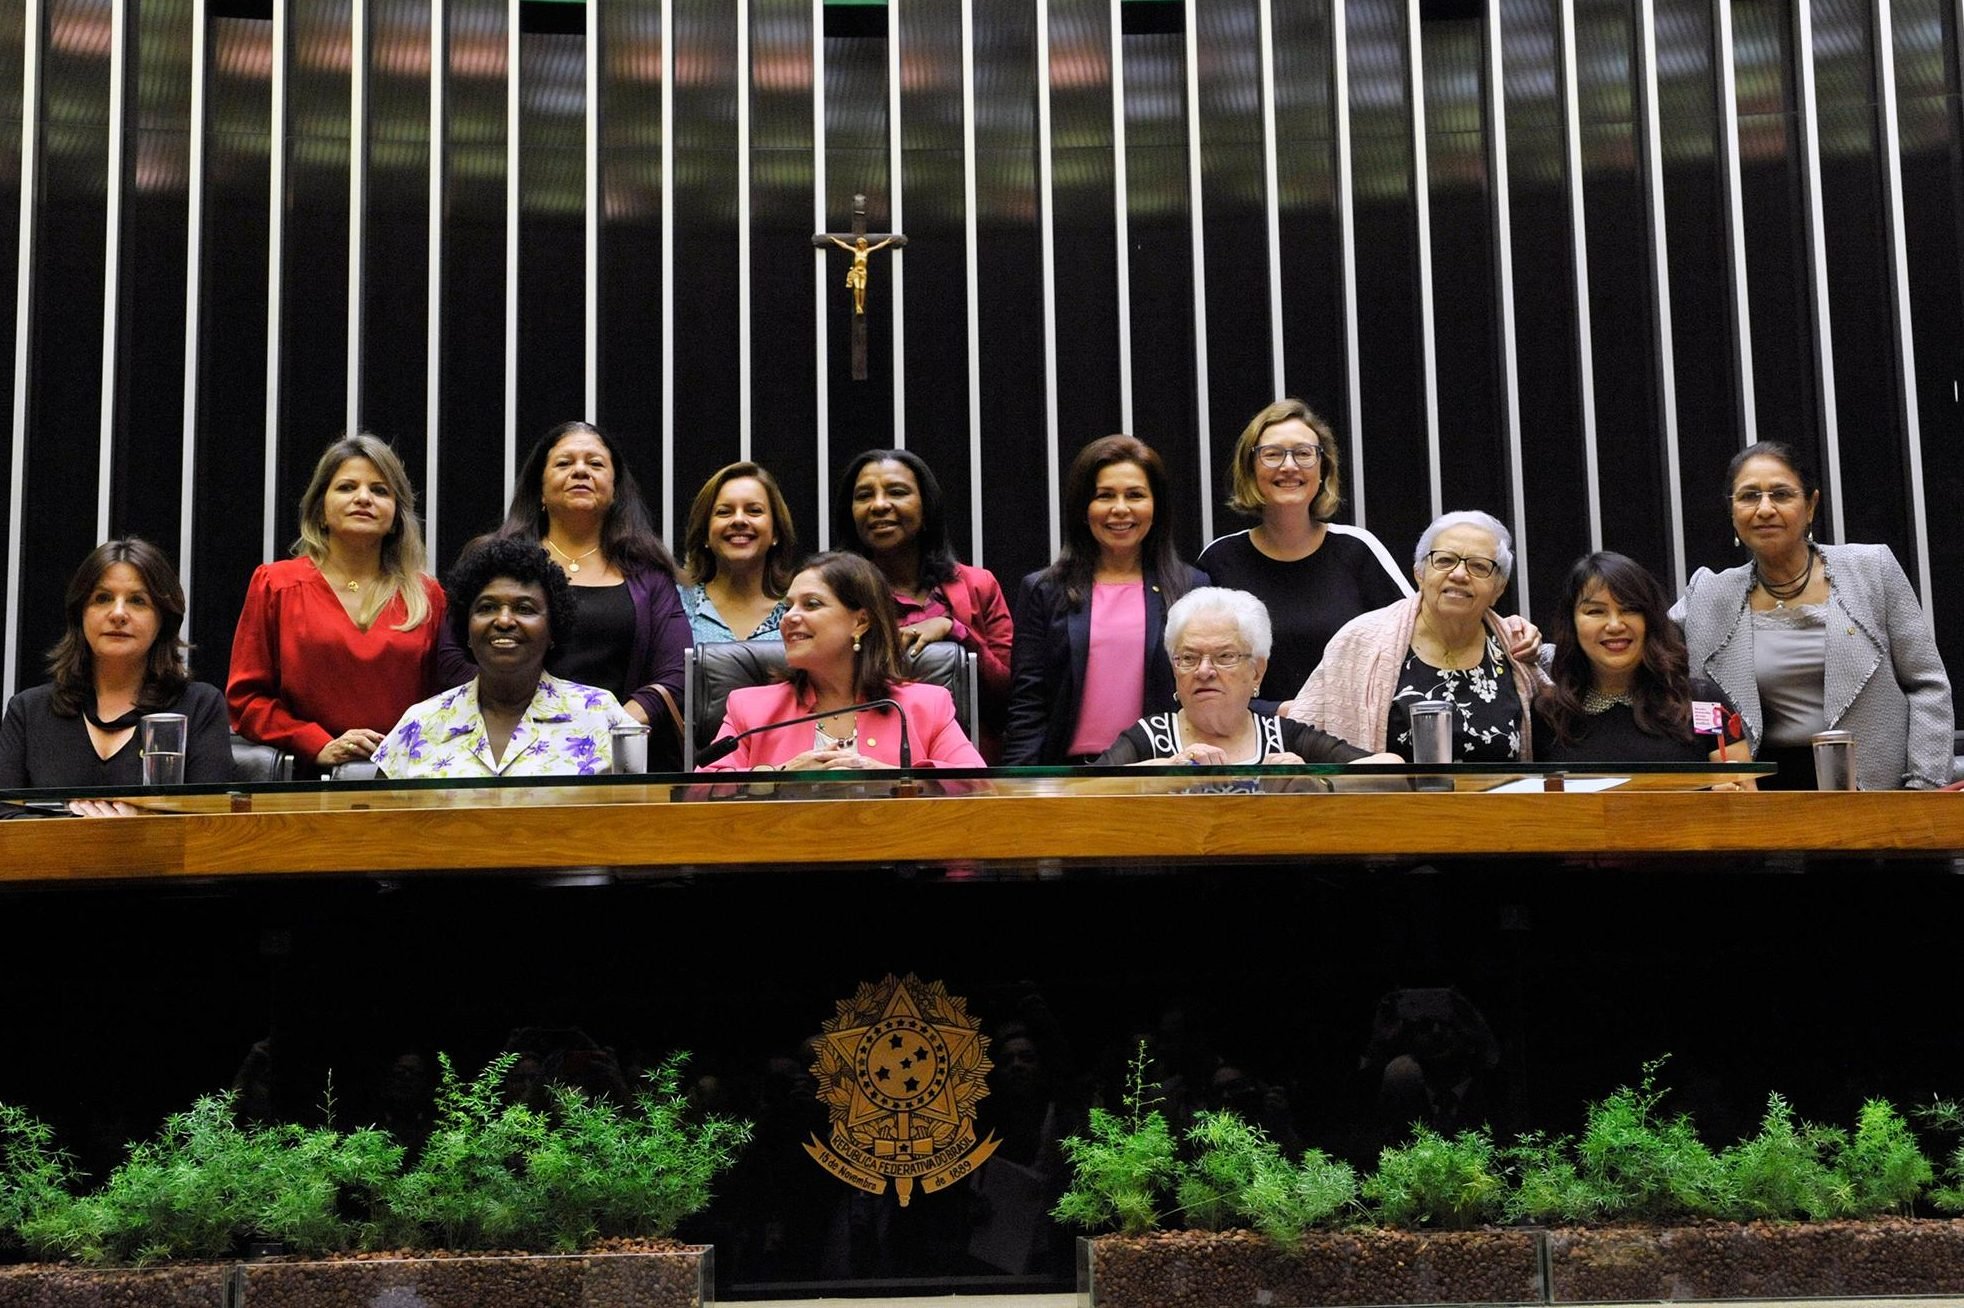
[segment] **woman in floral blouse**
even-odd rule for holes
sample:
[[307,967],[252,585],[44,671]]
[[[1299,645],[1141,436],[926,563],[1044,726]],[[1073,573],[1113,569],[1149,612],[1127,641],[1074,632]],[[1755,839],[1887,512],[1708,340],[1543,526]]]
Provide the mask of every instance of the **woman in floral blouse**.
[[1419,539],[1413,569],[1418,595],[1357,617],[1337,632],[1289,711],[1288,715],[1364,748],[1411,758],[1409,704],[1425,699],[1453,703],[1452,761],[1510,762],[1534,758],[1529,709],[1544,680],[1538,665],[1517,659],[1509,650],[1512,637],[1492,608],[1506,587],[1513,563],[1512,538],[1503,523],[1481,511],[1461,511],[1440,515]]
[[381,774],[392,779],[561,776],[607,772],[611,765],[610,727],[633,723],[611,691],[554,678],[543,671],[549,649],[568,638],[576,612],[566,576],[534,541],[516,537],[486,538],[466,551],[446,583],[449,619],[476,662],[478,675],[467,683],[411,707],[373,755]]

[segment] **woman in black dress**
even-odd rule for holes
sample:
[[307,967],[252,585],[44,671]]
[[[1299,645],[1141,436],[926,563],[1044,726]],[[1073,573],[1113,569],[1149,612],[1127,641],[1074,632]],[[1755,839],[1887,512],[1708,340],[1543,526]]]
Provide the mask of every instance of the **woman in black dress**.
[[1556,616],[1552,684],[1538,695],[1534,705],[1536,757],[1539,761],[1594,763],[1653,762],[1743,762],[1751,759],[1736,708],[1716,684],[1691,676],[1683,637],[1668,615],[1668,601],[1653,574],[1623,554],[1604,551],[1585,556],[1571,569],[1563,604]]
[[[49,653],[50,682],[13,696],[0,723],[0,788],[34,788],[86,792],[95,788],[139,785],[142,779],[138,723],[145,714],[175,712],[187,717],[185,781],[191,784],[223,784],[232,775],[229,729],[224,698],[215,686],[190,680],[186,645],[179,637],[185,613],[184,594],[172,567],[157,547],[135,537],[108,541],[89,553],[72,578],[65,599],[67,631]],[[136,811],[119,803],[78,798],[68,804],[74,813],[96,816]]]

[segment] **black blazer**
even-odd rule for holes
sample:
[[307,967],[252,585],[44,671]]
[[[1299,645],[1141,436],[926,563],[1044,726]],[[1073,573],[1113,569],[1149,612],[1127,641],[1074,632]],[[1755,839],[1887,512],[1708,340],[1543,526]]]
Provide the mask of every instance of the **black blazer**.
[[[1088,650],[1090,618],[1089,598],[1075,607],[1068,602],[1063,584],[1043,569],[1023,578],[1015,607],[1010,696],[1002,762],[1006,766],[1063,765],[1076,728]],[[1146,573],[1145,701],[1142,716],[1169,710],[1175,706],[1175,685],[1170,662],[1163,648],[1167,600],[1159,577],[1150,569]],[[1206,574],[1183,564],[1185,576],[1180,593],[1209,584]]]

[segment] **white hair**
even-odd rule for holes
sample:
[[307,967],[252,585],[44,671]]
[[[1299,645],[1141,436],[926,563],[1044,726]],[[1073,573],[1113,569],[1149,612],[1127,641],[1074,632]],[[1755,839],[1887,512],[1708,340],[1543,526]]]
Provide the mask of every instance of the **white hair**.
[[1501,579],[1505,581],[1510,577],[1514,561],[1511,533],[1501,521],[1492,515],[1480,510],[1459,510],[1445,513],[1436,518],[1420,536],[1414,558],[1415,566],[1421,564],[1432,551],[1437,537],[1444,531],[1456,526],[1467,526],[1486,531],[1495,540],[1495,559]]
[[1170,658],[1174,654],[1189,622],[1197,616],[1208,614],[1225,616],[1232,619],[1243,642],[1252,656],[1267,659],[1272,649],[1272,628],[1267,609],[1260,599],[1245,591],[1209,586],[1191,590],[1168,609],[1165,620],[1165,648]]

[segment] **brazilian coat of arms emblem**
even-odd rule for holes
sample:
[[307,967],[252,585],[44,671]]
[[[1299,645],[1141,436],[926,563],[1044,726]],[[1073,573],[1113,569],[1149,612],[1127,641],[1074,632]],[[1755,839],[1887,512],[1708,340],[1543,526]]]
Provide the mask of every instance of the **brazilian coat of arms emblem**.
[[974,1125],[975,1104],[987,1094],[986,1076],[992,1067],[979,1020],[967,1015],[965,999],[949,995],[941,981],[923,983],[911,973],[901,980],[890,974],[880,983],[862,983],[851,999],[836,1002],[837,1015],[823,1024],[812,1069],[831,1120],[829,1140],[812,1139],[802,1147],[825,1169],[852,1186],[878,1195],[891,1179],[900,1205],[907,1206],[917,1182],[924,1193],[935,1193],[975,1170],[1001,1143],[993,1134],[978,1141]]

